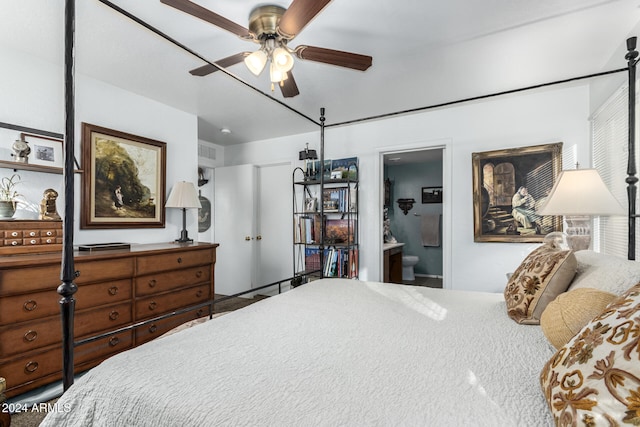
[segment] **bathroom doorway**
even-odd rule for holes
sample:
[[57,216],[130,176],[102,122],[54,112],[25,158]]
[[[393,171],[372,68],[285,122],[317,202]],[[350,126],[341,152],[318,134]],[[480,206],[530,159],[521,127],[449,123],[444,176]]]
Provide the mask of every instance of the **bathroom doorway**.
[[445,268],[443,236],[447,235],[443,216],[446,197],[444,147],[431,147],[382,153],[383,179],[383,195],[382,199],[383,221],[383,280],[389,282],[442,288]]

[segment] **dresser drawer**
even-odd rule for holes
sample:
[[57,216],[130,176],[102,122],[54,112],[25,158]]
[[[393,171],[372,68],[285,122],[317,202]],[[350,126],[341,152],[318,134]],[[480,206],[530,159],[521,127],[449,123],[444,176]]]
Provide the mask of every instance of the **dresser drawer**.
[[209,284],[189,288],[175,292],[166,293],[162,295],[147,297],[136,300],[135,305],[136,320],[157,316],[173,310],[206,301],[210,297],[209,292]]
[[[35,321],[18,324],[14,326],[5,326],[0,329],[0,353],[5,357],[23,353],[50,345],[60,343],[62,339],[60,317],[54,316]],[[131,306],[129,302],[100,308],[77,313],[75,317],[75,335],[80,336],[92,334],[97,332],[111,329],[131,323]]]
[[[13,395],[17,393],[11,393],[12,388],[34,381],[46,376],[60,372],[62,365],[62,353],[60,347],[56,346],[41,352],[33,352],[29,355],[6,361],[0,362],[0,375],[7,380],[7,395]],[[133,331],[126,331],[76,348],[74,355],[75,366],[94,360],[100,360],[114,354],[132,347],[133,341]]]
[[204,307],[197,310],[174,316],[145,325],[136,329],[135,336],[135,344],[136,346],[156,338],[176,327],[186,322],[208,315],[209,311],[207,307]]
[[23,234],[22,230],[6,230],[1,234],[3,235],[5,239],[9,239],[22,238]]
[[42,289],[55,291],[61,283],[60,276],[61,267],[59,262],[52,264],[34,267],[18,268],[13,268],[0,270],[0,295],[4,295],[16,293],[22,293]]
[[74,332],[76,337],[85,335],[94,334],[101,331],[112,330],[125,325],[132,323],[132,317],[131,302],[127,301],[122,303],[76,312],[75,317],[75,325]]
[[[12,324],[60,314],[60,296],[55,289],[0,298],[0,325]],[[110,304],[131,299],[131,279],[122,279],[120,280],[80,286],[75,296],[76,300],[76,309],[80,310],[106,304]]]
[[169,290],[188,286],[210,281],[210,264],[196,267],[139,277],[135,279],[135,288],[136,296],[143,296],[158,293]]
[[134,266],[134,262],[131,256],[126,258],[119,258],[107,260],[87,261],[75,261],[75,269],[79,272],[79,276],[75,279],[75,283],[79,285],[84,283],[88,283],[102,281],[109,279],[125,278],[133,276]]
[[185,251],[155,255],[141,256],[137,257],[137,276],[158,272],[201,265],[210,264],[215,261],[213,249],[205,249],[203,250],[197,250]]

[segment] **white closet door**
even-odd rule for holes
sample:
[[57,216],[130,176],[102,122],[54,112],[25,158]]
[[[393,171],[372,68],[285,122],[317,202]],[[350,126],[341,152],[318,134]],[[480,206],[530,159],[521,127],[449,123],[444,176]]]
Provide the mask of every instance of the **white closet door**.
[[256,229],[256,167],[252,165],[241,165],[239,166],[221,167],[215,168],[215,208],[214,221],[215,242],[221,244],[217,251],[217,256],[215,268],[215,290],[216,294],[230,295],[250,289],[254,282],[255,247]]
[[[259,189],[258,204],[258,224],[257,233],[261,238],[256,241],[256,287],[291,277],[293,272],[292,232],[292,166],[288,163],[274,165],[262,166],[258,168],[258,185]],[[277,287],[259,292],[265,294],[272,294],[277,293]],[[283,286],[283,290],[289,288]]]

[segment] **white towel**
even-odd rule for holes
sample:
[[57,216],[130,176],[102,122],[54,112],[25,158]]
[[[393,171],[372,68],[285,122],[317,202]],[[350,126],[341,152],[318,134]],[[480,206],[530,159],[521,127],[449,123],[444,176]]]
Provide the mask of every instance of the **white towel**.
[[424,246],[440,247],[440,222],[441,214],[421,214],[421,233],[423,247]]

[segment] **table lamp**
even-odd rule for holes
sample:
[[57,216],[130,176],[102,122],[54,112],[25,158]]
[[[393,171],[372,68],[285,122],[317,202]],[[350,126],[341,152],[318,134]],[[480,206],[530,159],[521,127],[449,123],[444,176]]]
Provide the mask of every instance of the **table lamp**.
[[170,208],[182,208],[182,230],[180,238],[174,241],[182,243],[194,241],[188,237],[188,233],[186,229],[186,209],[191,208],[201,208],[201,204],[198,197],[194,184],[190,182],[180,181],[175,184],[166,202],[165,207]]
[[591,242],[591,229],[590,216],[600,216],[625,215],[625,210],[607,188],[596,169],[576,169],[562,171],[555,183],[545,203],[537,213],[541,215],[564,215],[567,223],[566,233],[568,246],[575,251],[588,249]]

